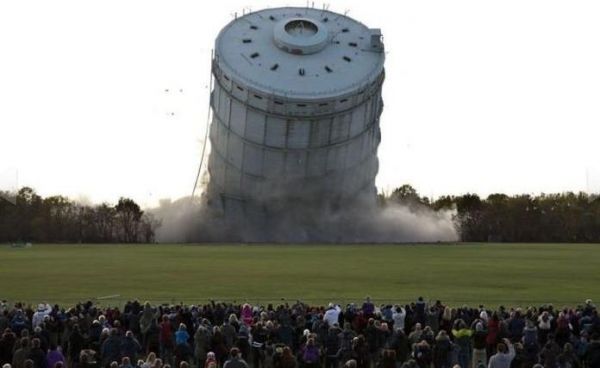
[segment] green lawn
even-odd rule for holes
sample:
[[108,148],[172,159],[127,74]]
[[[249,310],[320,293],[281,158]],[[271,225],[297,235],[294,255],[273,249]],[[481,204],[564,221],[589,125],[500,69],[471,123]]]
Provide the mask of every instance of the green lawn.
[[551,302],[559,306],[577,304],[588,298],[600,301],[600,245],[508,244],[410,245],[369,246],[349,245],[326,246],[200,245],[36,245],[32,248],[19,250],[0,245],[0,299],[70,303],[90,298],[117,294],[121,297],[103,300],[104,304],[117,304],[129,298],[137,298],[143,301],[201,303],[210,299],[258,302],[300,299],[314,303],[360,301],[367,295],[379,301],[411,302],[420,295],[433,300],[440,299],[454,305],[502,304],[523,306]]

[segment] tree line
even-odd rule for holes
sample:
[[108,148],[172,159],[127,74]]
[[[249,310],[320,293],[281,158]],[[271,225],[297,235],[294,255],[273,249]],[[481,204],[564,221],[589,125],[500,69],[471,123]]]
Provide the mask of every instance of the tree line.
[[115,206],[105,203],[94,205],[85,205],[75,202],[64,196],[52,196],[43,198],[30,188],[24,187],[11,197],[11,193],[0,191],[0,243],[5,242],[94,243],[124,243],[153,242],[156,228],[160,224],[151,215],[142,211],[137,203],[131,199],[121,197]]
[[492,194],[482,199],[476,194],[466,194],[458,196],[442,196],[433,201],[426,197],[421,197],[415,189],[409,185],[404,185],[387,195],[380,195],[380,204],[385,206],[392,202],[406,205],[416,211],[423,209],[455,211],[454,220],[462,241],[483,242],[491,241],[496,242],[600,242],[600,196],[583,192],[575,193],[571,192],[535,195],[523,194],[510,196],[505,194]]
[[[462,241],[485,242],[600,242],[600,196],[582,192],[532,195],[525,194],[519,195],[492,194],[482,199],[476,194],[466,194],[458,196],[442,196],[434,200],[422,196],[410,185],[404,185],[387,194],[379,194],[378,206],[405,205],[412,211],[453,211],[454,222]],[[63,196],[40,197],[32,188],[24,187],[9,201],[10,193],[0,191],[0,243],[12,242],[121,243],[155,242],[155,230],[161,225],[150,213],[144,212],[136,202],[128,198],[120,198],[116,206],[105,203],[94,205],[83,205]]]

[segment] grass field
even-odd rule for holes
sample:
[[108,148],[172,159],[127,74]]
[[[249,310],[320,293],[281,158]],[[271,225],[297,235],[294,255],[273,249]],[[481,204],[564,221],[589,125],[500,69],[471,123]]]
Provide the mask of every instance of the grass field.
[[129,298],[159,302],[175,302],[200,303],[212,298],[218,300],[260,302],[301,299],[313,303],[361,301],[367,294],[378,300],[405,302],[412,301],[420,295],[433,300],[440,299],[454,305],[502,304],[523,306],[551,302],[557,305],[575,305],[588,298],[600,300],[600,245],[508,244],[462,244],[456,245],[324,246],[165,245],[39,245],[26,249],[16,249],[0,245],[0,299],[68,303],[108,295],[121,295],[117,298],[104,300],[103,304],[118,304]]

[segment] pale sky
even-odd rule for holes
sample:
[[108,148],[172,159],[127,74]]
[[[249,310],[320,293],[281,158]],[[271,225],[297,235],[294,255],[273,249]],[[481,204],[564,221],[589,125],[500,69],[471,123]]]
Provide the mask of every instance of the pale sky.
[[[383,89],[385,106],[381,121],[380,170],[376,181],[379,188],[387,191],[408,182],[426,196],[472,192],[485,196],[491,192],[526,193],[590,190],[600,190],[600,1],[507,0],[329,1],[330,11],[345,12],[372,28],[382,28],[386,50],[386,79]],[[14,189],[17,184],[31,186],[44,195],[61,194],[115,203],[119,196],[129,196],[146,206],[166,197],[176,198],[190,194],[199,162],[207,113],[211,49],[218,31],[245,8],[257,9],[287,5],[306,6],[306,1],[292,1],[69,0],[0,1],[0,189]]]

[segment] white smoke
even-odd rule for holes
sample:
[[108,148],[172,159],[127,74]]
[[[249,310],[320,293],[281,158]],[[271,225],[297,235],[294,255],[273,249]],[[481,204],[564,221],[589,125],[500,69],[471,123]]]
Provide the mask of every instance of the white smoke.
[[434,211],[426,206],[407,206],[399,204],[389,204],[384,207],[367,206],[325,211],[312,209],[290,210],[272,216],[261,222],[248,222],[236,225],[228,223],[198,198],[192,200],[187,197],[174,201],[162,200],[159,207],[148,210],[162,223],[155,234],[158,242],[201,242],[205,241],[224,242],[230,241],[251,242],[303,243],[310,242],[335,243],[404,243],[427,242],[451,242],[459,240],[459,233],[454,219],[455,211],[451,210]]

